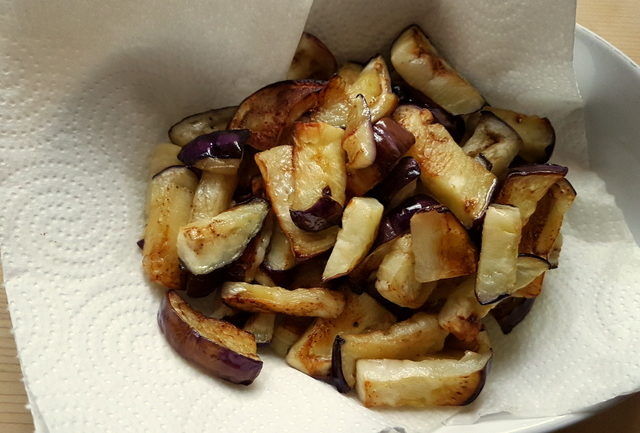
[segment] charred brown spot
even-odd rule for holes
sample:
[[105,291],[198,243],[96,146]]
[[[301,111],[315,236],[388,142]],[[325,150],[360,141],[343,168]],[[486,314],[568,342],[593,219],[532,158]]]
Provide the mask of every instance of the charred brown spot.
[[431,64],[434,76],[435,75],[446,75],[450,74],[450,71],[448,67],[442,59],[438,57],[432,56],[431,59]]
[[474,198],[466,198],[464,202],[464,208],[466,212],[470,212],[476,208],[478,204],[478,200]]
[[465,342],[471,342],[477,338],[482,326],[475,315],[468,316],[470,317],[459,316],[444,327],[451,332],[456,338]]

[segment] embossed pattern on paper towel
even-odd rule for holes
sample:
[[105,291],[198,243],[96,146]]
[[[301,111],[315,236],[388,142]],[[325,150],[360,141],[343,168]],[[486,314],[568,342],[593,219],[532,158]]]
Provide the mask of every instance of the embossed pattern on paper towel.
[[[207,377],[187,365],[170,350],[158,332],[155,317],[160,291],[144,282],[136,242],[141,232],[146,162],[151,147],[177,118],[215,106],[236,103],[256,88],[283,76],[306,18],[308,2],[259,3],[191,2],[190,7],[146,2],[74,2],[73,7],[52,3],[0,1],[0,186],[3,205],[0,215],[0,236],[9,301],[21,360],[32,402],[51,432],[120,431],[183,431],[209,429],[260,431],[379,431],[388,426],[404,426],[408,432],[427,431],[455,411],[369,411],[352,399],[287,367],[281,360],[267,357],[262,375],[251,389],[242,389]],[[530,318],[507,339],[494,334],[496,357],[494,370],[472,416],[501,409],[523,414],[562,413],[639,386],[638,337],[630,324],[639,320],[637,265],[640,261],[619,213],[600,182],[574,162],[584,146],[579,113],[580,102],[572,82],[570,60],[573,19],[570,2],[472,2],[383,2],[376,8],[362,8],[359,0],[338,6],[332,1],[316,2],[310,24],[335,49],[344,56],[356,55],[361,60],[386,46],[403,25],[420,21],[447,55],[484,90],[489,100],[552,116],[559,133],[560,157],[571,162],[571,178],[580,195],[568,219],[561,269],[549,276],[549,285]]]

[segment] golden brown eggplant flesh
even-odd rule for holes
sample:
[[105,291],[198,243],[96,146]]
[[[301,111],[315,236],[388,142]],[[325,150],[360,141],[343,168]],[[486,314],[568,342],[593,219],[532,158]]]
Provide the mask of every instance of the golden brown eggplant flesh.
[[414,25],[405,30],[394,42],[391,51],[391,61],[395,69],[407,83],[421,92],[454,115],[470,113],[479,110],[484,104],[484,100],[479,91],[460,75],[440,54],[420,28]]
[[271,84],[259,90],[247,98],[241,103],[229,124],[229,129],[248,129],[252,132],[247,144],[258,150],[264,150],[269,149],[280,144],[281,137],[294,122],[317,103],[318,92],[324,88],[325,83],[311,80],[290,80]]
[[300,39],[287,73],[287,80],[300,80],[304,79],[325,80],[329,79],[337,70],[337,63],[335,57],[323,42],[315,36],[307,32],[303,32]]
[[334,318],[340,315],[345,305],[344,295],[340,292],[322,288],[304,288],[289,290],[277,286],[273,287],[239,282],[226,282],[222,288],[222,297],[225,303],[233,307],[244,311],[270,313],[279,313],[296,316],[301,316]]
[[356,360],[361,359],[412,359],[429,354],[438,352],[442,350],[448,333],[440,327],[436,315],[419,312],[407,320],[399,322],[384,330],[370,331],[358,334],[346,333],[336,337],[333,348],[332,363],[332,373],[339,391],[346,392],[355,385]]
[[481,333],[477,339],[482,341],[477,352],[466,350],[460,358],[436,354],[421,360],[376,359],[359,359],[356,364],[356,389],[358,396],[366,407],[401,407],[460,406],[469,404],[478,396],[484,385],[489,364],[492,354],[486,333]]
[[191,205],[198,180],[196,175],[189,169],[183,166],[173,166],[165,169],[152,178],[149,188],[146,208],[147,222],[144,235],[143,258],[143,268],[149,280],[177,290],[181,287],[181,274],[176,243],[180,228],[189,221],[191,210]]
[[333,342],[336,336],[343,333],[357,333],[372,329],[385,329],[395,322],[395,317],[367,294],[361,294],[347,293],[345,308],[339,316],[333,319],[317,318],[300,338],[290,349],[286,358],[289,365],[313,377],[320,378],[328,378],[330,374]]
[[231,106],[227,107],[214,109],[186,117],[175,124],[169,129],[168,134],[172,143],[179,146],[183,146],[195,139],[197,137],[217,131],[226,129],[229,122],[237,110],[238,106]]
[[238,259],[254,236],[258,234],[269,211],[269,204],[264,199],[255,199],[247,203],[236,206],[223,212],[212,218],[198,220],[182,227],[177,235],[177,251],[181,261],[190,272],[197,275],[205,274],[228,265]]

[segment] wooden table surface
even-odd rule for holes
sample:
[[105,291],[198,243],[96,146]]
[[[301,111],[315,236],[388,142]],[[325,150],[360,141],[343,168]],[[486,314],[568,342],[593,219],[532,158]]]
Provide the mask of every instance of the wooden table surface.
[[[16,355],[15,343],[11,331],[11,325],[4,288],[0,286],[0,433],[24,433],[33,431],[31,414],[27,408],[27,399],[22,381],[20,368]],[[578,22],[602,36],[627,54],[636,62],[640,64],[640,14],[636,12],[640,2],[636,0],[578,0]],[[592,418],[560,431],[566,433],[626,432],[640,431],[640,394],[628,398],[610,408],[602,411]],[[0,269],[0,282],[2,274]]]

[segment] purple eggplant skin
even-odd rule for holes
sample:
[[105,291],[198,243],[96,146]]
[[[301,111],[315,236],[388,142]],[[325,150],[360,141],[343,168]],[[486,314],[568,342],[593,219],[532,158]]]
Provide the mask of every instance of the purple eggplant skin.
[[476,292],[476,298],[479,304],[482,305],[488,305],[496,303],[501,301],[510,296],[509,294],[502,294],[497,296],[497,297],[487,300],[483,300],[481,301],[478,297]]
[[260,372],[263,364],[261,360],[252,358],[236,352],[205,337],[180,318],[169,298],[175,295],[175,291],[170,291],[163,297],[157,316],[159,327],[170,345],[177,353],[209,375],[215,376],[236,384],[249,385],[253,382]]
[[415,143],[415,137],[409,132],[391,118],[386,117],[379,120],[373,124],[373,133],[376,146],[376,158],[374,164],[385,177],[397,162],[409,149]]
[[485,385],[487,376],[489,373],[491,368],[493,357],[490,357],[485,366],[480,372],[480,380],[474,392],[468,399],[463,402],[460,406],[465,406],[470,404],[475,401],[482,391]]
[[233,130],[218,131],[200,136],[196,138],[183,147],[178,154],[178,159],[187,165],[192,166],[202,159],[208,158],[225,159],[242,159],[245,145],[250,135],[250,131],[245,129]]
[[329,195],[322,195],[312,206],[305,210],[290,210],[290,215],[295,225],[306,231],[317,232],[328,228],[340,223],[343,211],[343,207]]
[[347,290],[359,295],[365,293],[366,289],[365,285],[360,281],[351,278],[349,274],[342,277],[339,277],[333,280],[329,280],[336,283],[336,287],[343,287]]
[[475,157],[476,160],[484,166],[487,171],[491,171],[493,168],[493,164],[481,153]]
[[318,288],[337,289],[341,288],[339,278],[327,281],[322,281],[322,274],[329,256],[329,251],[317,256],[298,262],[296,266],[289,270],[291,278],[286,286],[287,289],[292,290],[303,288]]
[[137,241],[136,244],[139,248],[141,251],[144,247],[145,241],[143,240],[145,239],[141,239]]
[[362,283],[365,288],[365,292],[370,296],[385,309],[391,313],[396,317],[397,321],[403,321],[408,319],[418,311],[422,309],[422,307],[415,309],[400,306],[388,300],[381,295],[380,294],[375,287],[375,282],[374,280]]
[[374,244],[376,247],[382,244],[390,241],[409,232],[410,230],[410,223],[411,217],[417,213],[433,211],[442,212],[448,212],[447,208],[429,196],[420,194],[408,198],[385,215],[382,220],[378,232],[378,236]]
[[465,132],[465,125],[462,116],[451,114],[428,97],[416,89],[410,86],[404,81],[399,80],[392,86],[393,92],[399,97],[399,105],[415,105],[420,107],[429,109],[434,117],[435,122],[443,125],[447,130],[454,140],[459,144]]
[[[546,163],[550,160],[555,148],[555,130],[554,135],[553,141],[544,149],[544,156],[540,159],[534,162],[541,164]],[[523,165],[527,165],[533,163],[533,162],[524,160],[523,158],[517,155],[512,162],[512,166],[514,167]]]
[[553,135],[553,139],[552,143],[545,148],[545,156],[543,160],[537,162],[543,162],[545,163],[550,160],[553,153],[555,149],[556,138],[555,135],[555,131],[554,129]]
[[267,199],[265,191],[264,182],[261,176],[257,175],[250,179],[250,184],[248,188],[244,186],[238,186],[234,193],[233,200],[235,201],[236,205],[245,203],[250,201],[256,198]]
[[525,176],[535,174],[535,175],[554,174],[560,174],[564,176],[568,173],[568,168],[564,166],[553,164],[532,164],[530,165],[525,165],[514,167],[509,170],[507,174],[507,178],[515,176]]
[[382,203],[386,205],[392,199],[395,194],[408,184],[419,177],[421,173],[420,167],[418,163],[414,158],[408,156],[401,158],[382,182],[377,185],[374,189],[370,191],[369,195],[377,199]]
[[250,197],[254,195],[254,178],[258,177],[262,177],[255,161],[256,150],[250,146],[244,146],[244,154],[237,171],[238,181],[236,189],[233,198],[235,202],[246,201],[249,196]]
[[224,320],[229,323],[230,323],[240,329],[244,328],[245,325],[250,317],[251,317],[252,313],[246,312],[241,311],[234,315],[225,317]]
[[330,376],[332,379],[333,384],[340,393],[348,393],[351,389],[344,377],[342,366],[342,358],[341,353],[342,345],[346,342],[339,334],[335,339],[332,348],[331,365]]
[[271,269],[264,263],[260,265],[260,269],[264,271],[273,281],[277,286],[285,288],[289,286],[293,278],[293,269],[289,270],[275,270]]
[[183,277],[183,288],[188,296],[194,298],[198,298],[207,296],[217,288],[219,288],[222,282],[226,281],[224,267],[203,275],[195,275],[185,270],[185,273]]
[[494,317],[504,334],[509,334],[528,314],[531,310],[536,298],[531,298],[511,297],[504,300],[493,309],[491,311],[492,316]]
[[548,265],[549,269],[552,269],[552,265],[548,260],[543,257],[542,257],[539,255],[531,253],[520,253],[519,252],[518,257],[531,257],[539,260],[544,262]]

